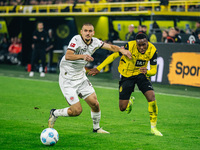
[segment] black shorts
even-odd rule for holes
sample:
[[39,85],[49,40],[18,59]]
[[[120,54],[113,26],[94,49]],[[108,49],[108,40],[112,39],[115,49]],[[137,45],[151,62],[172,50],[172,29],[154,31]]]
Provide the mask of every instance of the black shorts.
[[143,95],[146,91],[150,90],[154,90],[150,81],[144,74],[140,74],[135,76],[129,77],[124,77],[122,76],[121,80],[119,82],[119,99],[122,100],[129,100],[130,97],[132,92],[134,92],[135,85],[136,83],[140,91],[142,91]]

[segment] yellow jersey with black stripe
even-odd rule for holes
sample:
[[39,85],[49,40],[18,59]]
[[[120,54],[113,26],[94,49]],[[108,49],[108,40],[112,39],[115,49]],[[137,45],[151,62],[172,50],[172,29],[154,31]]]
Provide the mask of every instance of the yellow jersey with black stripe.
[[139,69],[141,67],[147,67],[148,61],[150,61],[150,70],[148,70],[146,75],[150,77],[151,76],[155,75],[157,71],[157,51],[155,47],[152,43],[148,42],[148,47],[145,53],[143,54],[139,52],[137,48],[136,41],[131,41],[126,44],[125,45],[124,47],[132,53],[132,58],[131,60],[125,56],[120,53],[121,52],[116,52],[107,57],[97,68],[99,71],[112,62],[118,57],[122,56],[119,63],[118,69],[119,73],[125,77],[128,77],[137,75],[141,73]]
[[[120,74],[126,77],[134,76],[139,74],[141,73],[139,69],[141,67],[147,67],[148,61],[150,61],[150,63],[152,71],[147,73],[148,76],[152,76],[152,72],[154,76],[155,75],[157,69],[154,69],[152,68],[157,68],[157,51],[155,47],[152,43],[148,42],[148,47],[145,53],[143,54],[138,51],[136,41],[134,40],[135,41],[131,41],[126,44],[125,44],[124,48],[130,51],[132,55],[132,59],[126,58],[123,54],[120,60],[118,70]],[[154,65],[156,66],[151,66]]]

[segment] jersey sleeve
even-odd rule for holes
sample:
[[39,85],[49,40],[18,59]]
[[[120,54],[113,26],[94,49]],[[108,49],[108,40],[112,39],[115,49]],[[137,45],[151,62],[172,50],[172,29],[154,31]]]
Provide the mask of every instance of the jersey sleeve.
[[156,50],[153,56],[150,60],[150,70],[147,71],[147,76],[154,76],[157,72],[157,52]]
[[157,50],[156,50],[153,56],[150,60],[150,65],[156,65],[157,63]]
[[100,49],[104,44],[105,43],[101,40],[97,39],[97,44]]
[[75,51],[78,46],[77,42],[78,40],[76,36],[74,36],[69,43],[68,48],[66,49],[74,50]]
[[98,71],[99,69],[99,71],[103,69],[105,66],[113,62],[116,58],[120,56],[119,53],[120,52],[116,52],[112,54],[105,59],[97,68]]

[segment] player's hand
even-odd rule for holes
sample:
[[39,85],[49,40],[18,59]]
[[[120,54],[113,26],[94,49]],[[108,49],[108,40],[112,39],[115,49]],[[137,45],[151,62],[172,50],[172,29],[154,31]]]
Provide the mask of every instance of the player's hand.
[[100,71],[96,69],[98,68],[92,68],[94,69],[90,69],[90,72],[89,70],[88,75],[90,75],[94,76],[100,72]]
[[132,59],[132,55],[130,51],[129,50],[121,49],[120,52],[124,55],[130,59]]
[[139,68],[140,72],[144,74],[148,73],[147,72],[147,68],[146,67],[143,67]]
[[94,58],[92,56],[88,55],[84,55],[84,59],[83,57],[84,60],[89,62],[94,61]]

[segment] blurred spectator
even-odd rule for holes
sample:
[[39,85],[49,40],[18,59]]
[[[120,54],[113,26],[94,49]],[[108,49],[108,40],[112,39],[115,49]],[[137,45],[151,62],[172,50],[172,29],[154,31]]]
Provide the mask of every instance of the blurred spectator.
[[138,25],[138,32],[135,34],[139,34],[137,33],[142,32],[142,26],[140,25]]
[[180,33],[180,29],[177,27],[173,28],[175,29],[175,42],[177,43],[181,43],[181,38],[182,40]]
[[[33,5],[37,5],[40,3],[36,0],[31,0],[29,1],[25,1],[25,3],[26,5],[30,5],[31,6],[25,6],[23,10],[23,13],[31,13],[33,8]],[[35,11],[36,10],[32,11],[35,12]]]
[[174,28],[170,28],[169,31],[169,35],[167,37],[166,43],[175,43],[175,34],[176,36],[175,29]]
[[146,34],[147,35],[146,31],[147,33],[147,26],[146,25],[142,25],[142,32]]
[[141,25],[139,26],[138,27],[138,33],[136,34],[139,34],[143,33],[147,35],[146,33],[147,31],[147,26],[145,25]]
[[[81,12],[81,9],[77,9],[75,8],[78,2],[78,0],[70,0],[66,3],[69,4],[73,4],[72,11],[73,12]],[[70,7],[68,5],[66,8],[61,11],[64,12],[69,12],[70,11]]]
[[109,37],[109,41],[113,42],[115,40],[120,40],[118,32],[114,29],[113,25],[110,25],[108,37]]
[[39,1],[35,0],[30,0],[29,3],[31,5],[38,5],[39,3]]
[[192,29],[191,31],[189,24],[186,24],[185,27],[186,28],[185,31],[186,34],[191,34],[192,33]]
[[143,33],[143,34],[147,35],[149,41],[149,38],[146,32],[147,32],[147,26],[145,25],[140,25],[142,26],[138,26],[138,28],[139,32],[135,35],[139,34]]
[[167,43],[167,40],[166,42],[168,35],[168,31],[167,30],[163,30],[162,33],[161,43],[162,42]]
[[15,38],[12,38],[12,42],[8,49],[9,55],[8,53],[7,60],[13,64],[21,64],[21,56],[22,46],[21,39],[17,37],[13,37]]
[[45,57],[46,53],[47,43],[48,35],[46,31],[44,30],[44,26],[43,22],[38,22],[37,24],[37,28],[33,33],[33,44],[32,46],[33,50],[31,62],[31,72],[29,74],[30,77],[33,77],[34,75],[35,70],[36,72],[36,66],[35,66],[36,64],[39,60],[40,59],[42,63],[42,70],[40,74],[40,77],[45,77],[45,71],[46,59],[46,55]]
[[160,3],[161,11],[167,11],[168,6],[169,2],[169,0],[160,0]]
[[5,37],[4,36],[2,43],[0,45],[0,62],[5,62],[6,59],[8,54],[8,48],[10,44],[9,43],[7,38]]
[[8,49],[10,55],[11,54],[17,54],[21,52],[22,48],[21,39],[20,38],[14,37],[11,44]]
[[196,42],[194,43],[199,44],[200,44],[200,31],[197,35]]
[[196,30],[194,32],[195,36],[199,35],[197,34],[200,33],[200,20],[198,21],[196,21]]
[[128,28],[129,32],[127,34],[126,32],[125,39],[127,41],[135,40],[136,33],[134,31],[134,25],[132,24],[128,26]]

